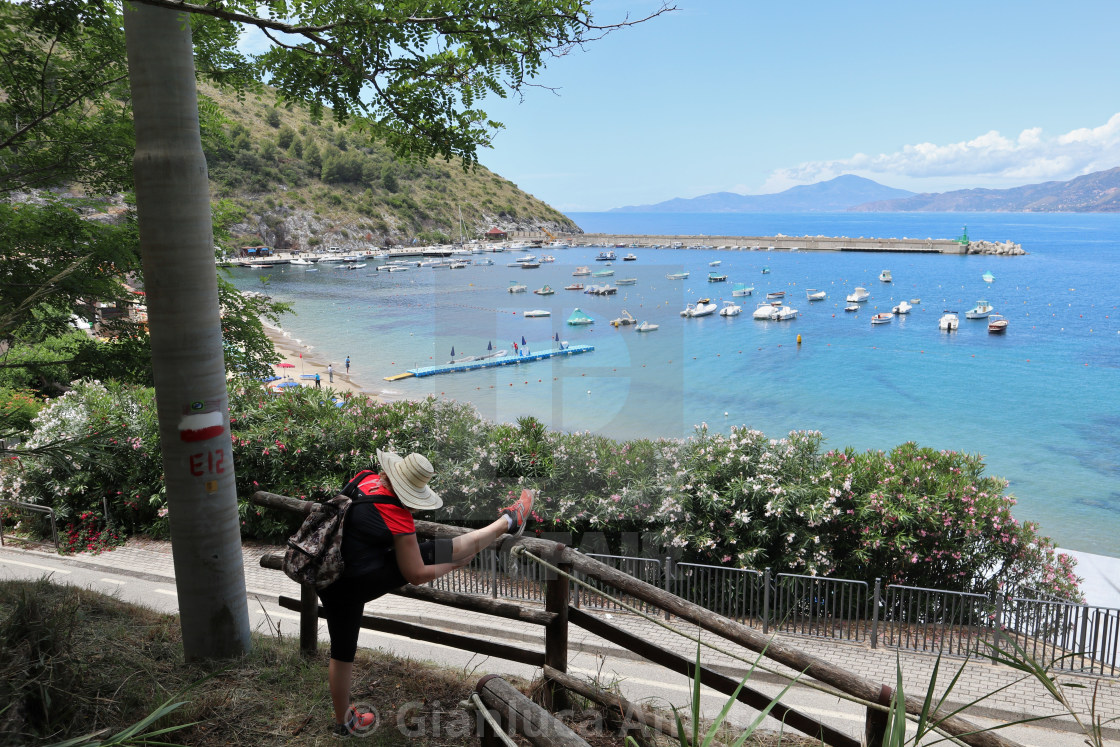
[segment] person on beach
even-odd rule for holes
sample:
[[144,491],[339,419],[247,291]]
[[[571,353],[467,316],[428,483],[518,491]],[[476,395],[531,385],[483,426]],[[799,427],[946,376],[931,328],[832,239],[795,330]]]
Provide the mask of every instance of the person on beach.
[[341,578],[317,592],[324,609],[330,641],[328,680],[334,714],[333,735],[341,737],[365,733],[376,727],[376,713],[360,712],[350,702],[353,665],[365,604],[407,584],[421,585],[464,566],[479,552],[505,534],[522,535],[538,492],[525,488],[516,502],[500,510],[497,520],[482,528],[450,539],[418,541],[412,513],[440,508],[443,499],[428,486],[435,473],[429,459],[415,452],[403,458],[391,451],[376,451],[380,474],[364,476],[356,485],[356,497],[344,520],[342,547],[344,569]]
[[321,389],[321,379],[320,375],[317,371],[314,378],[315,384],[315,388]]
[[327,369],[329,383],[333,383],[333,364],[329,363]]
[[350,368],[350,358],[348,355],[345,360],[345,371],[348,375]]

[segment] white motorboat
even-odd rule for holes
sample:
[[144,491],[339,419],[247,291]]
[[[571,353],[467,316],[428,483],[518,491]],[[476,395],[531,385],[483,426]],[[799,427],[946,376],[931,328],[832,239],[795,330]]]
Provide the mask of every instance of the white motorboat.
[[753,285],[748,287],[745,283],[736,283],[732,292],[732,297],[746,297],[752,295],[754,289]]
[[519,264],[524,263],[529,263],[538,262],[537,258],[533,255],[527,255],[518,258],[514,258],[514,262]]
[[892,282],[893,278],[890,270],[884,269],[879,275],[879,279],[881,282],[888,283]]
[[714,260],[709,262],[709,266],[711,267],[715,267],[720,265],[721,264],[721,260]]
[[633,253],[629,253],[623,257],[623,261],[635,261],[637,260],[637,256]]
[[449,266],[450,269],[464,269],[467,267],[467,263],[463,262],[452,262]]
[[666,278],[671,280],[686,279],[689,277],[689,272],[685,271],[685,272],[670,273],[666,275]]
[[893,307],[892,313],[900,315],[908,314],[912,309],[912,305],[904,300],[900,302],[900,303]]
[[598,256],[594,259],[597,261],[612,261],[618,258],[613,250],[609,250],[604,252],[600,252]]
[[861,306],[855,303],[851,303],[846,305],[844,309],[845,312],[857,312],[861,310]]
[[828,294],[824,291],[815,289],[806,289],[807,300],[811,302],[825,300]]
[[764,302],[759,304],[752,314],[753,318],[757,320],[776,320],[779,307],[776,307],[767,302]]
[[588,266],[579,266],[573,271],[572,276],[590,276],[591,272]]
[[616,281],[616,284],[621,286],[628,285],[636,285],[638,279],[634,278],[621,278]]
[[775,291],[773,292],[768,292],[766,295],[766,299],[769,301],[774,301],[783,299],[785,295],[785,291]]
[[636,332],[648,332],[657,330],[659,327],[659,325],[643,321],[643,322],[636,326],[635,329]]
[[871,317],[871,324],[875,325],[889,323],[893,320],[894,316],[890,313],[877,313]]
[[946,310],[939,320],[939,329],[945,331],[954,331],[958,329],[959,325],[959,319],[957,312]]
[[692,318],[710,315],[716,312],[718,307],[708,298],[701,298],[694,304],[690,303],[679,313],[683,317],[688,317]]
[[920,298],[913,298],[908,302],[912,305],[918,305],[922,302]]
[[851,294],[846,297],[846,301],[850,303],[861,303],[866,301],[869,299],[870,295],[866,288],[862,287],[856,287]]
[[344,266],[344,270],[355,270],[364,268],[367,266],[366,263],[349,264],[349,263]]
[[489,258],[485,258],[473,261],[472,264],[476,266],[493,266],[494,264],[493,260]]
[[799,313],[799,311],[788,306],[782,306],[776,308],[774,319],[778,321],[785,321],[794,319]]
[[297,258],[291,260],[290,264],[295,265],[310,265],[314,264],[310,261],[302,258]]
[[967,319],[986,319],[994,310],[992,306],[985,300],[982,299],[977,301],[977,304],[974,308],[967,311],[965,315]]
[[511,281],[509,286],[507,287],[507,291],[511,293],[519,293],[527,291],[527,286],[524,284],[520,284],[515,281]]
[[534,310],[527,310],[523,312],[523,316],[527,318],[540,317],[549,317],[551,314],[550,310],[536,309]]
[[1006,331],[1008,324],[1008,320],[1003,316],[996,314],[992,314],[988,320],[988,332],[994,334],[999,334]]
[[540,258],[539,263],[551,263],[555,262],[555,257],[552,255],[545,255]]
[[614,269],[604,270],[593,272],[592,274],[595,277],[609,277],[614,275]]
[[724,317],[737,316],[742,312],[742,307],[736,304],[732,301],[725,301],[723,306],[719,311],[719,315]]

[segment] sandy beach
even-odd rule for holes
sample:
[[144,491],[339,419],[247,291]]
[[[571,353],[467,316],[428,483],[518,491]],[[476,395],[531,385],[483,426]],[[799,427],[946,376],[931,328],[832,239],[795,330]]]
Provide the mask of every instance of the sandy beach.
[[[283,362],[293,364],[292,368],[276,368],[277,375],[288,377],[306,387],[314,387],[314,380],[300,377],[305,374],[312,375],[319,372],[323,389],[331,389],[341,392],[347,391],[366,395],[376,400],[382,399],[376,394],[363,389],[345,370],[344,361],[325,361],[309,352],[292,338],[286,336],[283,330],[266,324],[265,329],[276,350],[282,357]],[[333,365],[333,384],[327,372],[328,364]]]

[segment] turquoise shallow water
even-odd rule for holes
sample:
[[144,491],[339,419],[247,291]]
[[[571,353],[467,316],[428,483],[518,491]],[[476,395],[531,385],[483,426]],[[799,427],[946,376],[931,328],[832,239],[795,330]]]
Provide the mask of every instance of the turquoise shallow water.
[[[486,418],[508,420],[531,413],[559,429],[597,431],[614,437],[687,436],[698,422],[722,431],[743,424],[779,437],[792,429],[820,429],[830,447],[887,448],[904,441],[983,454],[990,472],[1010,480],[1020,518],[1035,520],[1064,547],[1116,556],[1120,516],[1120,322],[1116,284],[1120,276],[1120,215],[935,214],[642,215],[573,214],[586,231],[728,235],[828,235],[953,238],[965,223],[973,239],[1018,241],[1031,254],[1020,257],[894,255],[855,253],[636,250],[637,262],[614,262],[614,278],[579,278],[582,283],[638,279],[609,298],[562,290],[576,265],[603,269],[591,248],[552,251],[557,261],[532,271],[506,267],[512,253],[490,254],[495,266],[382,273],[284,267],[270,271],[268,293],[295,304],[296,314],[283,320],[291,336],[313,345],[312,355],[337,363],[350,354],[355,376],[371,391],[412,398],[430,393],[474,402]],[[453,346],[460,356],[527,342],[532,350],[547,348],[557,331],[565,341],[596,345],[594,353],[524,366],[388,382],[382,378],[415,366],[446,362]],[[681,319],[679,310],[702,295],[721,303],[737,281],[756,286],[738,318]],[[789,323],[755,322],[749,315],[765,291],[781,289],[802,316]],[[983,297],[1011,321],[1007,335],[996,337],[962,315]],[[922,301],[909,316],[872,328],[870,315],[917,296]],[[623,310],[661,326],[648,335],[608,325]],[[859,284],[873,295],[858,314],[843,313],[844,296]],[[506,293],[510,280],[557,289],[554,296]],[[948,308],[961,312],[961,329],[950,335],[938,331],[937,319]],[[260,288],[259,271],[236,269],[232,277],[241,288]],[[591,327],[575,328],[563,323],[577,306],[597,320]],[[705,282],[713,258],[730,280],[719,285]],[[804,299],[807,286],[828,291],[828,300],[811,304]],[[550,318],[525,319],[524,309],[551,309]],[[692,273],[687,281],[669,281],[664,275],[682,269]],[[895,283],[878,282],[881,269],[891,269]],[[985,270],[996,276],[990,285],[980,279]]]

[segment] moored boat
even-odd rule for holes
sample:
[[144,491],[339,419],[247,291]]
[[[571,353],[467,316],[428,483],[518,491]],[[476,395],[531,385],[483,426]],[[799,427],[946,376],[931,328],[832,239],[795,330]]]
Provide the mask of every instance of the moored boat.
[[743,308],[732,301],[725,301],[723,306],[719,311],[719,315],[727,317],[739,315]]
[[959,325],[959,319],[957,312],[946,310],[940,318],[939,321],[939,329],[945,331],[954,331],[958,329]]
[[754,289],[753,285],[748,287],[745,283],[736,283],[732,291],[732,297],[746,297],[752,295]]
[[900,315],[908,314],[912,309],[912,305],[905,301],[901,301],[901,302],[892,308],[892,313]]
[[551,316],[551,312],[549,310],[539,309],[533,310],[527,310],[523,312],[523,316],[527,318],[542,317],[547,317]]
[[862,287],[856,287],[851,294],[846,297],[846,301],[850,303],[861,303],[866,301],[869,299],[870,295],[866,288]]
[[770,301],[783,299],[785,295],[785,291],[776,291],[772,292],[768,292],[766,295],[766,299]]
[[851,303],[846,305],[844,309],[845,312],[856,312],[860,311],[862,307],[855,303]]
[[689,276],[689,272],[683,271],[684,272],[671,273],[667,274],[665,278],[672,280],[683,279],[687,279]]
[[580,283],[573,283],[565,286],[564,290],[573,290],[580,291],[584,290],[584,284]]
[[986,271],[982,276],[982,279],[987,283],[991,283],[994,281],[995,277],[990,271]]
[[612,261],[618,258],[613,250],[609,250],[604,252],[600,252],[598,256],[595,259],[595,261]]
[[967,311],[965,315],[967,319],[986,319],[994,310],[992,306],[985,300],[982,299],[977,301],[976,306],[968,311]]
[[726,274],[722,274],[714,272],[709,272],[707,280],[710,282],[726,282],[728,277]]
[[541,288],[535,289],[532,293],[539,295],[551,295],[556,292],[547,284]]
[[825,300],[828,294],[824,291],[815,289],[806,289],[807,299],[809,302]]
[[582,276],[590,276],[591,272],[588,266],[579,266],[573,271],[572,275],[577,277]]
[[527,286],[524,284],[517,283],[517,281],[510,281],[510,285],[507,287],[507,291],[511,293],[519,293],[527,291]]
[[888,283],[892,282],[893,278],[890,270],[884,269],[879,275],[879,279],[881,282]]
[[634,328],[636,332],[648,332],[657,330],[659,327],[659,325],[644,321]]
[[635,261],[637,260],[637,256],[633,253],[629,253],[623,257],[623,261]]
[[692,318],[705,316],[713,314],[718,308],[716,304],[711,302],[710,298],[701,298],[695,304],[691,303],[687,304],[686,308],[679,313],[683,317],[688,317]]
[[778,308],[767,302],[763,302],[758,305],[752,314],[753,318],[757,320],[776,320]]
[[603,270],[592,273],[592,277],[608,277],[614,275],[614,269],[610,270]]
[[788,306],[781,306],[776,308],[774,319],[778,321],[785,321],[794,319],[799,313],[799,311]]
[[998,314],[991,314],[988,319],[988,329],[989,333],[996,334],[1004,333],[1008,326],[1008,320],[1004,317]]
[[894,317],[894,315],[890,313],[877,313],[871,317],[871,324],[875,325],[888,323],[892,321]]

